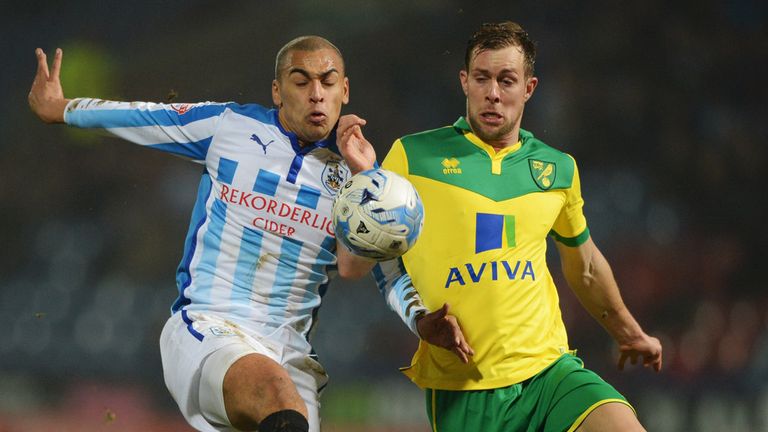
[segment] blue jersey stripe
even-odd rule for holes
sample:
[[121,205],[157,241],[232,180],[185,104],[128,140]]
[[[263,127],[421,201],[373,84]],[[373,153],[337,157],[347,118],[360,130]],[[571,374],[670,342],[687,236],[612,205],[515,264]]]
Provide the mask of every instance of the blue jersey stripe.
[[297,264],[303,244],[302,242],[286,237],[282,242],[278,266],[277,267],[275,281],[270,296],[269,315],[283,318],[287,304],[287,299],[290,291],[294,284],[297,268]]
[[270,196],[275,196],[280,179],[279,175],[263,169],[259,169],[253,190],[259,193]]
[[68,113],[67,120],[69,124],[85,128],[103,128],[107,129],[114,128],[156,126],[183,126],[196,121],[218,116],[227,108],[227,104],[207,104],[193,107],[181,115],[167,105],[162,109],[153,110],[141,109],[92,109],[78,110]]
[[171,310],[173,314],[182,307],[190,303],[190,299],[184,295],[184,290],[192,283],[190,272],[190,264],[195,252],[197,243],[195,240],[199,230],[206,220],[206,204],[212,189],[212,183],[208,173],[204,171],[199,184],[197,198],[194,206],[189,227],[184,246],[184,253],[181,261],[177,269],[177,274],[176,279],[179,292],[179,296],[172,306]]
[[301,185],[300,189],[297,196],[296,203],[307,208],[316,209],[318,204],[319,199],[321,195],[321,191],[306,185]]
[[405,294],[405,289],[413,289],[411,279],[407,273],[400,276],[394,283],[393,287],[399,300],[402,315],[405,316],[405,311],[408,305],[404,300]]
[[199,141],[184,143],[165,143],[148,145],[148,147],[169,153],[197,160],[203,160],[205,159],[213,137],[209,137]]
[[298,153],[294,158],[289,169],[288,175],[286,180],[294,185],[303,164],[304,154]]
[[237,170],[238,162],[224,157],[221,157],[218,164],[217,173],[217,180],[228,184],[232,184],[236,170]]
[[371,271],[379,291],[383,294],[387,286],[386,281],[387,283],[386,277],[383,271],[380,263],[376,263]]
[[242,237],[240,250],[234,275],[234,282],[232,290],[231,299],[232,303],[248,305],[250,301],[255,277],[260,264],[259,256],[262,248],[263,232],[244,227]]
[[207,304],[211,304],[209,299],[214,280],[214,274],[216,270],[218,257],[221,250],[222,237],[223,229],[225,224],[227,208],[225,203],[217,199],[215,199],[210,212],[211,217],[205,233],[202,240],[202,255],[200,261],[197,266],[200,275],[197,280],[197,286],[198,290],[196,294],[203,299]]

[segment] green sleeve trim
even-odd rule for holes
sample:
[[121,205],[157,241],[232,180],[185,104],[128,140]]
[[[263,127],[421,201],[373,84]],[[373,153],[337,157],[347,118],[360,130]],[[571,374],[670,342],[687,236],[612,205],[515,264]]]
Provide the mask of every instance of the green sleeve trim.
[[589,239],[590,235],[588,226],[582,233],[575,237],[564,237],[560,235],[553,230],[551,230],[549,234],[557,241],[567,246],[571,247],[575,247],[579,246],[583,244]]

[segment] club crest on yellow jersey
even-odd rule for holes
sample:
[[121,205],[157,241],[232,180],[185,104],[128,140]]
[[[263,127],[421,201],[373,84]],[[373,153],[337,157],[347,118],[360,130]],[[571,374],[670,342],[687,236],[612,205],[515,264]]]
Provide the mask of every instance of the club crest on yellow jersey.
[[529,164],[532,177],[538,187],[544,190],[550,189],[554,183],[556,176],[556,163],[530,159]]
[[449,175],[452,174],[462,174],[462,170],[463,169],[459,168],[460,161],[454,157],[450,158],[445,158],[441,163],[443,167],[443,174]]

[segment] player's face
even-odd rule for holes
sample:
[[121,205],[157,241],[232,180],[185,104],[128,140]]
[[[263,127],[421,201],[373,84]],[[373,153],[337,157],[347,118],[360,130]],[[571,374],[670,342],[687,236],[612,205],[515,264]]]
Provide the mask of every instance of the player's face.
[[518,141],[519,129],[525,103],[531,96],[537,84],[537,78],[525,76],[524,55],[521,48],[516,45],[496,50],[486,50],[477,54],[471,59],[468,71],[462,70],[459,77],[467,100],[467,119],[474,133],[485,142],[496,147],[504,147],[512,145]]
[[338,54],[332,49],[321,49],[314,51],[294,51],[288,54],[287,66],[280,73],[279,79],[273,81],[272,91],[273,101],[279,108],[279,118],[284,128],[296,134],[302,144],[319,141],[328,137],[339,118],[342,105],[349,101],[349,87],[348,80],[344,75],[343,63]]

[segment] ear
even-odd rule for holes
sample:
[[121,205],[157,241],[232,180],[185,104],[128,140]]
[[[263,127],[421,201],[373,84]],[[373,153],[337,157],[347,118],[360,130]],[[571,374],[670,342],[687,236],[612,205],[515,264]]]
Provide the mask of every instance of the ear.
[[533,94],[534,91],[537,86],[538,82],[538,78],[536,77],[530,77],[526,83],[526,87],[525,100],[528,101]]
[[459,75],[461,86],[466,97],[468,94],[468,76],[467,71],[462,69],[459,74]]
[[280,108],[282,104],[282,100],[281,100],[279,84],[277,80],[276,79],[272,81],[272,98],[274,106]]
[[343,88],[343,95],[342,102],[344,105],[348,104],[349,100],[349,93],[350,89],[349,88],[349,81],[347,77],[344,77]]

